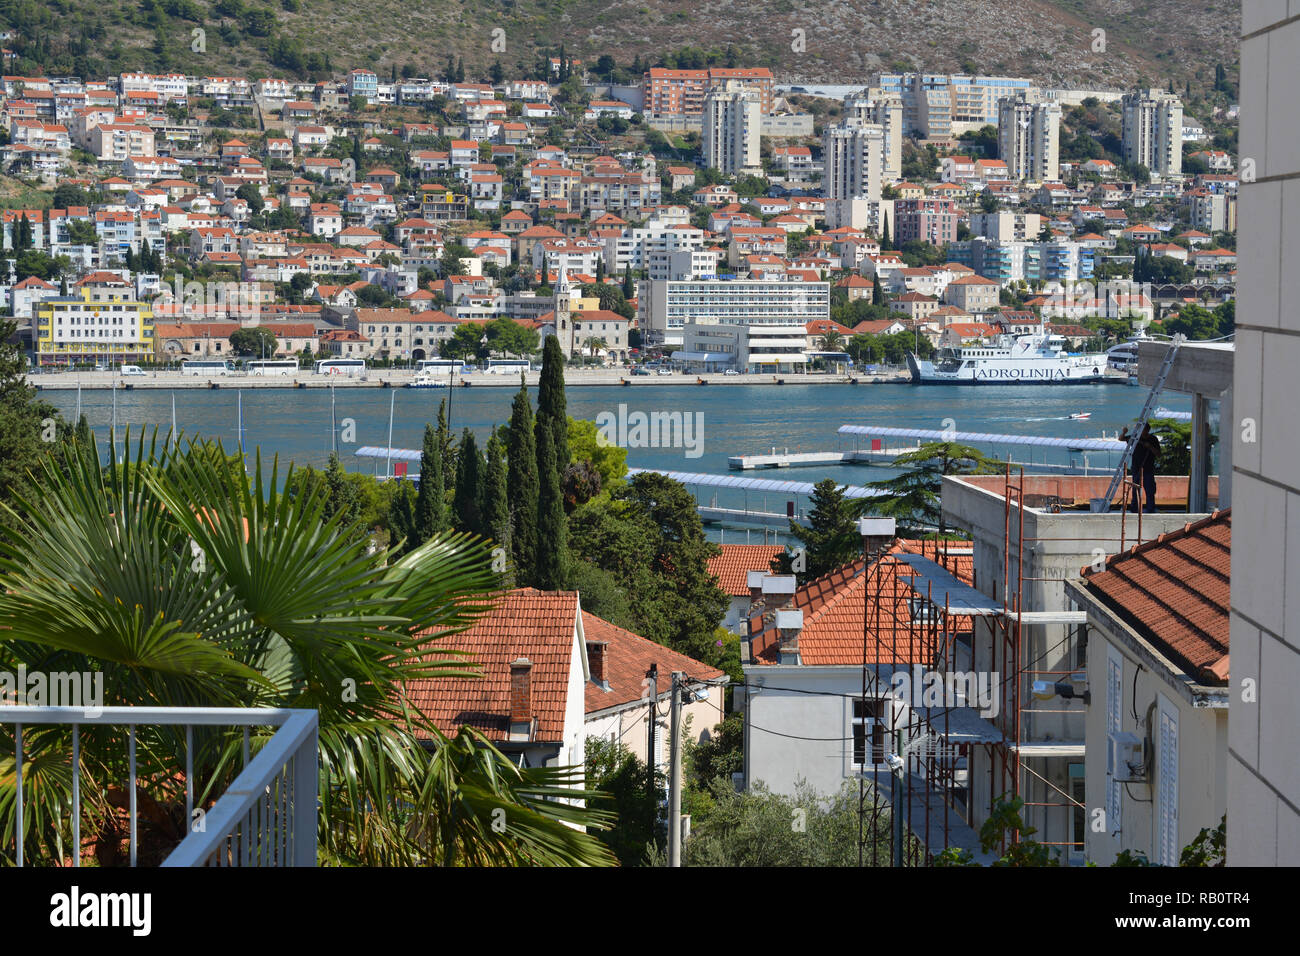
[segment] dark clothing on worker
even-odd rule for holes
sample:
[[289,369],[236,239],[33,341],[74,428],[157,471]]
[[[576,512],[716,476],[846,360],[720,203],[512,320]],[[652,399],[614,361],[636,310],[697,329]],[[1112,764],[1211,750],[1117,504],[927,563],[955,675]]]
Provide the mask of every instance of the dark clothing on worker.
[[1156,512],[1156,464],[1161,446],[1159,440],[1151,431],[1149,425],[1144,427],[1143,432],[1133,449],[1132,458],[1132,477],[1135,483],[1132,500],[1131,509],[1136,512],[1141,506],[1137,485],[1140,481],[1146,501],[1146,512]]

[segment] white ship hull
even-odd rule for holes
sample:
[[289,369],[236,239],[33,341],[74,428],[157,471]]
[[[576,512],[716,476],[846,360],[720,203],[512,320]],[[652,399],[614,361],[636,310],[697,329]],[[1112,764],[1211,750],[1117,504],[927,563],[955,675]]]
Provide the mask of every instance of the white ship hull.
[[1109,380],[1107,355],[1098,353],[1072,354],[1065,349],[1065,339],[1040,325],[1039,332],[1019,335],[1001,334],[992,342],[940,349],[934,362],[920,359],[915,353],[907,355],[913,382],[920,384],[986,384],[995,385],[1018,384],[1092,384]]
[[1115,380],[1106,375],[1107,364],[1105,355],[1075,356],[1068,359],[1003,359],[971,360],[954,369],[946,369],[909,353],[908,362],[914,384],[984,384],[995,385],[1018,384],[1090,384]]

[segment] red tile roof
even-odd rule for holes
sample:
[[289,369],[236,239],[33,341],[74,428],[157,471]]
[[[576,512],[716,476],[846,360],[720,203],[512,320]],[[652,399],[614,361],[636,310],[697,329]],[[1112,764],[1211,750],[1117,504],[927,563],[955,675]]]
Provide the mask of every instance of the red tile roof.
[[1228,680],[1229,643],[1231,508],[1108,558],[1104,570],[1082,569],[1086,587],[1131,626],[1203,682],[1224,685]]
[[725,673],[583,611],[584,638],[589,642],[606,642],[604,674],[609,691],[591,681],[587,681],[585,693],[586,714],[590,714],[641,699],[644,692],[642,683],[652,664],[657,664],[660,677],[659,690],[667,689],[672,672],[679,671],[698,681],[715,681],[725,677]]
[[506,741],[509,730],[510,662],[522,657],[531,661],[531,705],[536,724],[534,742],[557,742],[563,740],[565,711],[579,605],[577,591],[543,592],[529,587],[506,592],[468,630],[437,640],[436,646],[465,653],[483,675],[482,679],[444,678],[413,682],[407,686],[408,697],[445,733],[454,735],[462,725],[472,726],[493,741]]
[[709,574],[717,579],[719,588],[731,596],[748,596],[747,572],[754,570],[770,571],[771,561],[778,554],[785,551],[784,547],[775,545],[721,544],[719,553],[708,560],[707,567]]
[[[916,595],[905,579],[914,575],[910,566],[893,556],[903,551],[919,554],[939,562],[965,583],[972,583],[973,558],[970,554],[943,555],[943,542],[899,540],[869,575],[863,575],[864,561],[860,559],[797,588],[791,607],[804,611],[803,627],[798,637],[800,663],[810,666],[854,666],[889,663],[932,663],[938,650],[925,625],[912,625],[910,599]],[[779,661],[778,635],[774,627],[765,627],[760,615],[750,620],[751,654],[756,663],[774,664]],[[954,617],[949,622],[949,633],[971,631],[970,618]]]

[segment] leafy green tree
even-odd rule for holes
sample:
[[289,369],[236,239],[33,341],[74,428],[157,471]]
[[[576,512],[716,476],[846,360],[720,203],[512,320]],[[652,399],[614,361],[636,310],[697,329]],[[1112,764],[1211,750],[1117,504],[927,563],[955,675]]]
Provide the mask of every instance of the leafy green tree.
[[[717,867],[857,867],[859,859],[859,796],[857,784],[848,781],[834,794],[821,794],[801,779],[792,795],[774,794],[761,782],[739,794],[729,780],[717,779],[710,786],[711,803],[703,816],[693,813],[692,835],[682,848],[683,865]],[[890,814],[885,808],[866,816],[865,861],[868,866],[888,866],[891,843]],[[873,845],[877,858],[871,859]],[[791,826],[795,819],[801,826]]]
[[684,762],[686,787],[703,792],[716,780],[720,778],[730,785],[733,774],[744,772],[744,715],[739,711],[727,715],[714,729],[713,733],[704,741],[687,740],[684,750]]
[[641,473],[632,478],[607,499],[602,496],[575,510],[570,519],[570,544],[576,556],[610,572],[628,593],[636,618],[635,632],[710,665],[720,666],[727,652],[714,633],[717,624],[724,616],[728,600],[708,571],[707,563],[719,550],[705,537],[694,498],[682,483],[658,474]]
[[568,441],[568,423],[564,376],[564,356],[557,336],[548,336],[543,348],[543,363],[539,379],[536,424],[539,455],[541,448],[540,430],[548,429],[551,433],[557,480],[560,480],[571,459]]
[[613,442],[603,441],[594,422],[568,417],[568,440],[573,462],[589,462],[599,475],[601,488],[607,492],[611,492],[623,484],[627,471],[627,449]]
[[537,559],[533,577],[536,586],[543,590],[562,590],[568,587],[570,560],[568,541],[568,529],[561,478],[556,466],[554,432],[549,426],[539,426],[537,430],[537,457],[539,481],[539,491],[537,525]]
[[474,434],[469,428],[464,428],[457,458],[457,469],[454,493],[453,508],[457,530],[478,535],[484,534],[480,504],[484,496],[484,479],[482,459],[478,451]]
[[10,524],[8,512],[2,507],[10,505],[31,489],[32,475],[38,473],[40,464],[49,454],[53,441],[68,430],[54,406],[38,398],[37,391],[25,382],[26,359],[16,344],[16,325],[11,319],[0,319],[0,526]]
[[538,507],[540,491],[534,421],[530,399],[521,375],[521,387],[513,401],[507,441],[507,483],[511,513],[511,531],[510,540],[513,562],[519,584],[531,584],[536,573],[538,558]]
[[[1023,798],[1016,796],[1009,799],[1004,795],[994,803],[991,813],[981,826],[980,833],[981,848],[986,855],[1005,842],[1007,847],[1003,855],[990,865],[997,867],[1057,867],[1061,865],[1057,849],[1026,838],[1037,832],[1036,828],[1026,825],[1021,814],[1024,804]],[[935,866],[978,866],[969,850],[950,847],[936,857]],[[1013,834],[1017,837],[1013,840],[1008,837]]]
[[490,353],[490,346],[482,344],[483,333],[477,325],[469,323],[456,326],[451,336],[441,343],[438,354],[444,358],[464,360],[475,359],[486,359]]
[[253,326],[238,329],[231,333],[229,340],[231,348],[237,355],[253,357],[273,357],[276,353],[279,342],[272,330],[262,326]]
[[1156,475],[1190,475],[1192,424],[1168,419],[1151,419],[1149,423],[1153,433],[1160,443],[1160,449],[1156,464]]
[[645,764],[623,744],[603,738],[589,737],[586,742],[585,763],[588,787],[602,794],[591,802],[593,807],[606,810],[616,815],[617,824],[597,834],[615,855],[622,866],[645,866],[651,862],[648,848],[662,847],[667,839],[659,812],[661,800],[667,800],[661,774],[656,773],[656,788],[652,791],[647,786],[648,770]]

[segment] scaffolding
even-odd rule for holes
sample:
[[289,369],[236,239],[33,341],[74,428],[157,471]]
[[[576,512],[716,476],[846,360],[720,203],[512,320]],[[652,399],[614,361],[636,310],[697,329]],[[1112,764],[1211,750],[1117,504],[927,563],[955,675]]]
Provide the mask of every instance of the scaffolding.
[[[1049,514],[1061,511],[1061,502],[1029,501],[1023,468],[1007,464],[1003,476],[1002,588],[995,579],[990,597],[977,589],[973,542],[940,540],[864,544],[865,603],[862,638],[863,663],[860,708],[863,719],[872,720],[871,769],[860,773],[859,857],[880,860],[882,816],[888,806],[891,817],[890,855],[894,865],[926,866],[948,847],[968,850],[977,862],[989,862],[996,854],[984,854],[976,830],[972,758],[979,749],[987,761],[989,811],[997,798],[1032,796],[1028,780],[1040,781],[1049,798],[1024,801],[1045,819],[1050,812],[1074,813],[1085,806],[1027,762],[1046,757],[1083,756],[1082,741],[1034,740],[1032,722],[1042,715],[1081,713],[1077,709],[1034,706],[1034,681],[1065,682],[1083,667],[1045,667],[1042,659],[1060,649],[1059,658],[1075,654],[1087,620],[1085,612],[1025,606],[1025,586],[1064,579],[1026,571],[1025,550],[1046,542],[1104,544],[1111,554],[1143,542],[1142,513],[1137,510],[1134,530],[1128,501],[1137,484],[1124,472],[1119,482],[1117,535],[1078,537],[1025,535],[1025,508],[1046,508]],[[969,699],[955,699],[951,689],[979,670],[981,625],[988,637],[986,671],[998,673],[996,713],[987,717],[977,711]],[[945,698],[937,705],[916,700],[914,682],[905,707],[891,684],[895,674],[920,666],[940,676]],[[1041,628],[1059,625],[1068,629],[1062,641],[1035,655],[1030,637]],[[1077,839],[1036,841],[1064,852],[1082,851],[1082,835]],[[963,580],[956,562],[971,556],[970,580]],[[1022,835],[1002,833],[1000,854]]]

